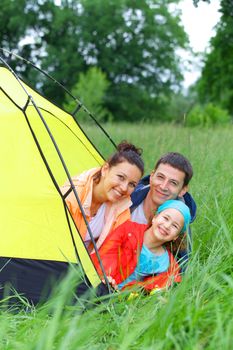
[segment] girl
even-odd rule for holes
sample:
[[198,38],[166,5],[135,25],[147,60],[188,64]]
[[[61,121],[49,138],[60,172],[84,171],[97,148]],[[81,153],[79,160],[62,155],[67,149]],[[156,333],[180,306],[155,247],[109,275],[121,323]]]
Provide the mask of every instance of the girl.
[[[99,252],[104,268],[110,282],[114,288],[122,289],[127,285],[131,285],[136,283],[143,286],[148,290],[165,287],[171,283],[171,278],[178,282],[181,280],[179,273],[179,267],[168,247],[173,242],[182,234],[183,235],[187,228],[190,222],[190,213],[189,209],[182,201],[176,200],[168,200],[159,207],[156,214],[153,219],[151,226],[130,221],[126,222],[110,233]],[[93,252],[92,259],[100,275],[102,272],[100,268],[95,254]]]
[[[141,155],[141,149],[136,148],[135,146],[123,140],[117,147],[117,152],[110,157],[101,168],[93,168],[73,178],[73,182],[90,226],[91,231],[97,243],[97,248],[100,247],[110,231],[118,226],[130,218],[130,213],[129,208],[131,204],[130,196],[143,174],[144,170],[144,164]],[[65,201],[77,227],[88,249],[91,250],[92,248],[91,240],[82,214],[74,193],[71,189],[70,183],[67,183],[60,189],[65,197]]]

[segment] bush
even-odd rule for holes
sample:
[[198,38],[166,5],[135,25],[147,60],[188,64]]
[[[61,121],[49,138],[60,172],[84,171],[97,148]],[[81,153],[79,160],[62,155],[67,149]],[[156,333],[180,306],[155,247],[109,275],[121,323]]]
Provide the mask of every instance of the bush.
[[[105,94],[109,86],[109,83],[104,73],[97,67],[93,67],[88,70],[86,74],[80,73],[78,82],[71,91],[73,96],[77,97],[85,107],[81,109],[76,113],[75,118],[79,121],[88,121],[89,119],[85,110],[86,107],[90,113],[94,115],[95,119],[99,121],[108,121],[112,119],[111,113],[104,107]],[[71,113],[75,110],[77,106],[77,102],[70,98],[65,102],[64,107],[67,111]]]
[[203,126],[201,127],[208,126],[206,127],[217,125],[226,124],[230,123],[231,119],[231,118],[227,111],[218,106],[215,105],[211,103],[206,104],[204,107],[199,105],[194,107],[189,113],[186,118],[185,124],[188,126]]

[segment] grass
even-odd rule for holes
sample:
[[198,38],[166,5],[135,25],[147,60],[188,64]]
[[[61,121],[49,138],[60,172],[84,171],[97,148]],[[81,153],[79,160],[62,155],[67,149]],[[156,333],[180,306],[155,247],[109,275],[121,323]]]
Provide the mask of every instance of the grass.
[[[111,299],[84,312],[81,303],[69,307],[69,301],[72,295],[73,276],[69,275],[59,288],[52,299],[45,305],[28,310],[24,309],[18,312],[10,312],[2,307],[0,314],[0,349],[35,349],[39,350],[64,349],[105,349],[109,350],[140,349],[150,350],[191,349],[232,349],[233,335],[232,307],[233,281],[233,215],[232,188],[233,154],[232,127],[211,129],[191,129],[173,125],[122,124],[114,125],[109,124],[105,127],[117,143],[123,139],[127,139],[142,147],[147,173],[152,169],[157,158],[166,151],[179,151],[189,158],[194,168],[194,177],[190,185],[190,191],[198,204],[198,213],[196,221],[192,226],[193,240],[193,255],[187,272],[181,284],[165,292],[159,292],[150,297],[140,296],[129,301],[127,295],[114,295]],[[104,140],[96,135],[94,127],[88,126],[88,133],[107,154],[109,151]]]

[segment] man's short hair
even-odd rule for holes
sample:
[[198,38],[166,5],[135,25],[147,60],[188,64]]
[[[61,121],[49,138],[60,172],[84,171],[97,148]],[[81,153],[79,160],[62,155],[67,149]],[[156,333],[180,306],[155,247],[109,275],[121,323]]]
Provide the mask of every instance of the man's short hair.
[[190,181],[193,175],[193,169],[188,159],[181,154],[176,152],[169,152],[162,156],[157,162],[154,169],[156,171],[159,165],[162,164],[168,164],[174,168],[175,168],[185,173],[184,184],[183,186],[187,186]]

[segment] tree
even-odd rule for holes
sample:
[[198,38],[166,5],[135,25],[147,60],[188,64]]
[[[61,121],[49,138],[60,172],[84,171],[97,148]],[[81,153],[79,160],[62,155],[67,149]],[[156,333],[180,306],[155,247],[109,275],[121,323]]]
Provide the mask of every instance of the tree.
[[[70,89],[77,83],[77,75],[84,73],[92,66],[96,66],[104,72],[110,84],[106,96],[106,107],[119,119],[126,119],[133,120],[145,117],[153,118],[155,114],[150,111],[156,111],[157,116],[164,114],[165,109],[164,96],[168,97],[174,89],[178,90],[182,77],[180,70],[180,59],[176,53],[178,48],[185,48],[187,44],[187,37],[180,23],[180,12],[174,10],[174,5],[180,0],[146,0],[142,1],[128,0],[61,0],[60,6],[55,5],[54,0],[41,0],[37,2],[30,0],[19,0],[24,3],[23,12],[27,10],[35,21],[30,21],[25,28],[24,34],[29,33],[35,38],[32,45],[24,45],[21,51],[29,58],[35,61],[46,71],[51,74],[60,82]],[[64,91],[60,90],[50,81],[38,77],[27,65],[23,67],[29,81],[40,82],[39,86],[44,93],[60,105],[64,102]]]
[[226,108],[233,116],[233,83],[232,79],[233,73],[233,2],[230,0],[222,0],[220,12],[222,13],[220,21],[217,26],[216,36],[211,41],[211,50],[206,56],[203,69],[202,74],[197,86],[200,98],[203,103],[212,102],[219,104],[221,107]]
[[187,39],[183,29],[180,25],[178,13],[172,14],[168,6],[177,1],[145,1],[139,2],[127,0],[112,1],[106,0],[83,0],[79,1],[62,1],[61,7],[56,9],[53,18],[50,22],[50,26],[44,38],[47,44],[47,55],[42,62],[42,66],[46,69],[53,67],[53,72],[60,72],[55,76],[69,88],[75,84],[73,72],[86,72],[90,66],[97,65],[106,75],[108,80],[111,84],[108,90],[107,99],[107,106],[118,119],[138,119],[144,117],[145,111],[141,108],[149,102],[156,108],[160,105],[159,100],[160,96],[170,94],[173,88],[179,86],[182,76],[180,72],[179,60],[176,54],[177,47],[185,47]]
[[[0,47],[13,52],[17,54],[23,54],[25,58],[31,57],[30,52],[23,49],[22,41],[26,36],[30,34],[30,29],[36,21],[37,16],[36,11],[31,11],[31,7],[34,1],[26,0],[14,0],[10,1],[6,0],[1,0],[0,23]],[[11,58],[11,63],[14,68],[16,63],[13,56]],[[35,46],[31,46],[30,51],[35,48]]]
[[197,6],[198,6],[199,2],[201,1],[209,3],[212,1],[210,0],[193,0],[194,5]]

